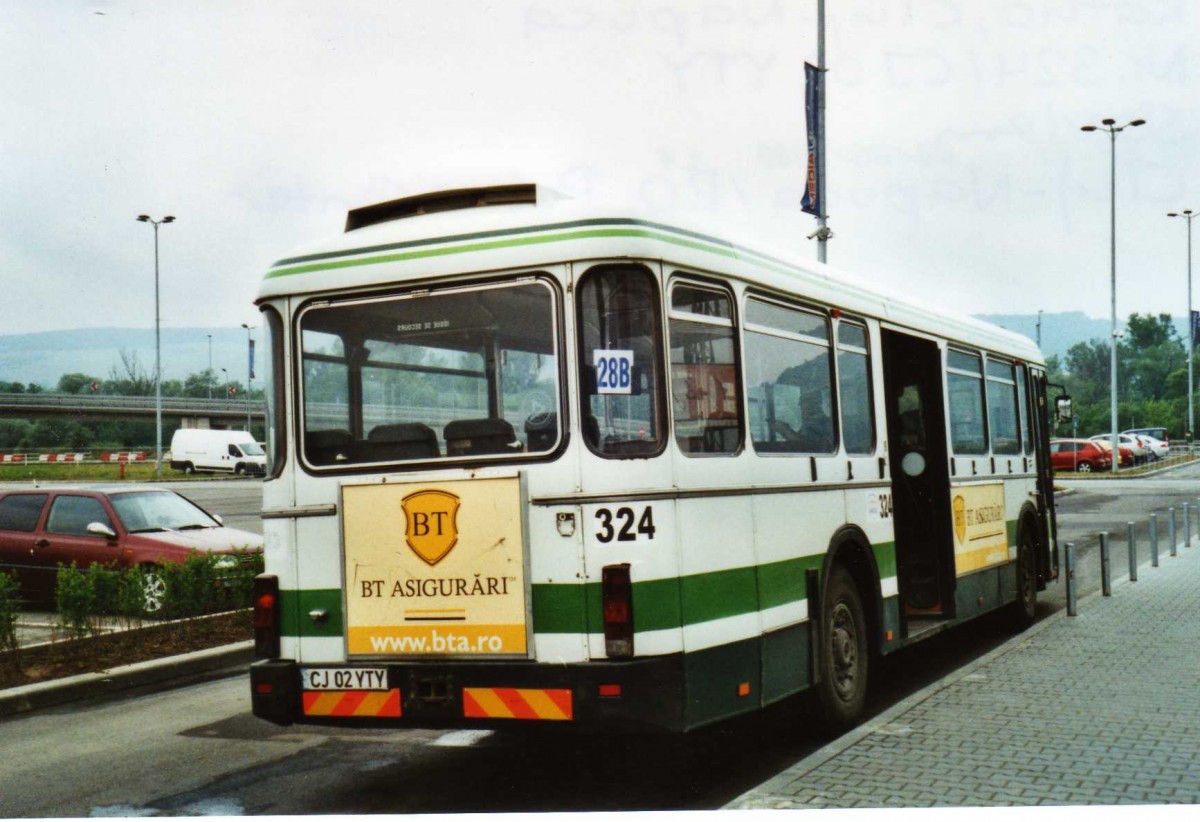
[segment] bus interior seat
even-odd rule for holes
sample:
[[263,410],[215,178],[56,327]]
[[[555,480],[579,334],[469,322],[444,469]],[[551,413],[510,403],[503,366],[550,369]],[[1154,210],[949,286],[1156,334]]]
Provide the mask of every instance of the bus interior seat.
[[448,456],[460,456],[514,452],[522,450],[522,446],[515,434],[513,426],[506,420],[499,418],[480,418],[476,419],[453,420],[445,425],[443,432]]
[[432,428],[422,423],[394,423],[378,425],[370,431],[367,438],[372,461],[379,460],[435,458],[441,456],[436,435]]
[[527,444],[530,451],[547,451],[553,447],[558,435],[557,412],[536,412],[528,417],[524,423]]
[[342,429],[311,430],[305,434],[305,451],[308,461],[314,465],[328,465],[348,460],[348,452],[354,442],[353,437],[349,431]]

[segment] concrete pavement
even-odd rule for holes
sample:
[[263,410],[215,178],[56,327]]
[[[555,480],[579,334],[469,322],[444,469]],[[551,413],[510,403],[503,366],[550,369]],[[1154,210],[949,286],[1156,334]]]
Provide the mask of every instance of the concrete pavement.
[[1095,593],[1081,600],[1076,618],[1059,611],[985,656],[910,697],[725,806],[742,809],[863,808],[954,806],[1109,805],[1139,803],[1200,804],[1200,549],[1180,546],[1176,557],[1162,556],[1160,567],[1140,566],[1138,582],[1115,581],[1111,598]]

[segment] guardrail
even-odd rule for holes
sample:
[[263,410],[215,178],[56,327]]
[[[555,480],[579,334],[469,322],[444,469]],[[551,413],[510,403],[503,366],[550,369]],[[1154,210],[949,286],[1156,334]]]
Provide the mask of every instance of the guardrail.
[[83,451],[85,452],[23,453],[9,453],[0,455],[0,464],[9,465],[60,463],[117,463],[140,462],[147,460],[149,451],[107,451],[99,452]]

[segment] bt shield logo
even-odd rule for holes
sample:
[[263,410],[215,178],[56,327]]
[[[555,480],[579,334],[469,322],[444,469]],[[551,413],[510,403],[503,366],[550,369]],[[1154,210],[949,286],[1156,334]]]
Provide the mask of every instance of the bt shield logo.
[[959,544],[965,544],[967,527],[966,516],[966,504],[963,495],[955,495],[952,502],[954,530],[956,536]]
[[406,543],[423,561],[432,566],[441,561],[455,546],[458,537],[456,517],[460,504],[460,497],[448,492],[435,490],[422,490],[406,496],[402,500],[406,521]]

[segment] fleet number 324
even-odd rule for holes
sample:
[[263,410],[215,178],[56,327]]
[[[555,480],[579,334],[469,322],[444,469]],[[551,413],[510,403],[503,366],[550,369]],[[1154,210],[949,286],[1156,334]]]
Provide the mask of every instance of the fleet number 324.
[[643,537],[650,540],[654,539],[656,528],[654,524],[652,506],[646,506],[639,515],[631,507],[621,507],[616,509],[600,508],[596,510],[594,515],[598,529],[594,537],[601,543],[608,543],[615,540],[619,542],[633,542]]

